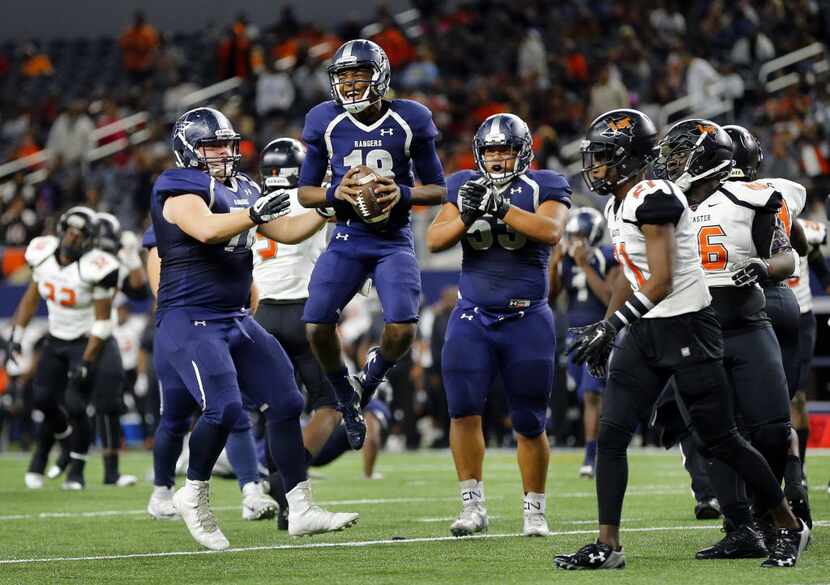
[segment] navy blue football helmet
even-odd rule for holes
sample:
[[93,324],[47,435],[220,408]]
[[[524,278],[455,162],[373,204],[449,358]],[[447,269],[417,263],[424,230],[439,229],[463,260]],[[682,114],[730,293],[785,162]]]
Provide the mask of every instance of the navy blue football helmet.
[[727,125],[722,128],[731,137],[733,144],[733,155],[734,165],[730,172],[728,180],[736,180],[753,181],[757,178],[758,172],[763,160],[763,150],[757,138],[747,129],[738,125]]
[[113,214],[102,212],[97,212],[97,220],[98,226],[95,247],[116,256],[121,248],[121,226],[119,221]]
[[596,246],[602,239],[604,231],[604,223],[602,214],[596,208],[586,207],[579,207],[570,212],[568,221],[565,230],[567,236],[571,238],[583,238],[590,247]]
[[[506,184],[518,176],[527,172],[534,157],[531,133],[526,123],[520,118],[513,114],[502,113],[490,116],[480,126],[473,139],[473,151],[478,170],[494,184],[498,186]],[[485,149],[492,146],[509,146],[515,159],[513,171],[502,170],[495,172],[488,172],[485,164],[484,153]]]
[[712,121],[701,119],[691,119],[679,122],[672,126],[658,143],[659,155],[653,165],[653,178],[669,180],[675,182],[684,192],[701,179],[725,181],[733,166],[733,146],[731,138],[724,129]]
[[[60,249],[63,254],[72,260],[76,260],[94,247],[98,229],[98,222],[96,213],[90,208],[82,206],[76,206],[69,209],[60,216],[57,228],[57,234],[60,241]],[[80,232],[80,238],[72,242],[65,242],[65,236],[71,227]]]
[[[334,101],[345,108],[351,114],[359,113],[382,99],[388,90],[391,77],[391,71],[389,61],[386,54],[380,46],[371,41],[363,39],[356,39],[345,43],[337,49],[328,68],[331,96]],[[352,85],[350,81],[341,80],[340,75],[347,70],[364,68],[371,70],[371,76],[368,87],[361,95],[349,97],[343,94],[350,90]]]
[[[174,126],[172,138],[172,147],[178,166],[202,170],[220,179],[224,179],[235,175],[241,158],[239,147],[241,135],[236,132],[227,117],[216,109],[205,107],[201,107],[186,112],[179,117]],[[232,152],[228,155],[207,157],[203,147],[229,145]]]
[[306,155],[306,148],[300,141],[286,137],[273,140],[262,149],[260,160],[260,171],[262,184],[266,191],[276,188],[296,188],[299,181],[300,169]]

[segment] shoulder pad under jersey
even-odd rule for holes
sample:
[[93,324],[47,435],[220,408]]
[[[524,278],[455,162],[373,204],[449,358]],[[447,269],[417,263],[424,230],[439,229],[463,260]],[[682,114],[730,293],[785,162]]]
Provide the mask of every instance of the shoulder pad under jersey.
[[35,268],[56,252],[61,241],[55,236],[48,235],[34,238],[27,247],[25,253],[25,260],[31,268]]
[[120,262],[115,257],[108,253],[97,249],[93,249],[82,256],[79,262],[79,272],[82,280],[93,285],[99,285],[105,287],[112,287],[117,285],[120,266]]

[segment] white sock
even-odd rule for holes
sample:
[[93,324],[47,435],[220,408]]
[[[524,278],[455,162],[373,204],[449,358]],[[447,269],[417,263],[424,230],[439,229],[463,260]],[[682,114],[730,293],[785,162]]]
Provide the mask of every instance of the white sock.
[[459,481],[459,486],[462,502],[465,507],[468,506],[478,505],[483,507],[485,503],[484,489],[483,482],[474,479]]
[[523,502],[524,515],[536,514],[538,513],[545,514],[546,510],[546,501],[545,494],[543,493],[528,492],[524,497]]

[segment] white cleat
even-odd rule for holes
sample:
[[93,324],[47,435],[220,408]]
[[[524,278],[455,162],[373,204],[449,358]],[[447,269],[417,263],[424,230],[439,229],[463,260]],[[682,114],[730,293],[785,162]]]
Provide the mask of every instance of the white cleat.
[[464,506],[460,514],[453,523],[450,528],[452,535],[457,537],[464,536],[469,536],[475,533],[482,532],[486,532],[489,524],[487,512],[483,506],[475,504],[474,505]]
[[160,486],[154,486],[154,490],[148,503],[147,510],[148,514],[155,519],[164,520],[179,520],[180,516],[173,503],[173,499],[174,491],[172,487]]
[[32,490],[37,489],[42,489],[44,484],[44,478],[43,474],[30,472],[27,472],[24,477],[24,481],[27,488]]
[[230,547],[229,542],[220,530],[216,519],[210,508],[209,498],[210,494],[210,481],[187,480],[185,485],[173,495],[173,503],[176,510],[184,521],[192,537],[201,545],[211,550],[224,550]]
[[47,472],[46,477],[51,480],[57,479],[59,477],[65,472],[65,468],[58,465],[52,465]]
[[594,466],[585,464],[581,466],[579,472],[580,478],[592,479],[594,476]]
[[262,484],[255,482],[249,482],[243,486],[242,491],[243,496],[242,503],[242,519],[253,521],[274,518],[278,511],[278,505],[276,501],[264,492]]
[[353,526],[359,520],[359,513],[335,513],[327,511],[314,504],[311,497],[311,487],[307,480],[296,485],[286,496],[289,505],[288,524],[288,532],[290,536],[302,536],[337,531]]
[[83,483],[78,481],[66,479],[62,484],[61,489],[65,491],[82,491],[85,487]]
[[523,521],[523,536],[530,537],[546,537],[550,535],[550,531],[544,514],[540,513],[535,513],[531,514],[525,514]]
[[137,484],[137,477],[132,475],[122,474],[114,484],[110,484],[116,487],[128,487],[133,486]]

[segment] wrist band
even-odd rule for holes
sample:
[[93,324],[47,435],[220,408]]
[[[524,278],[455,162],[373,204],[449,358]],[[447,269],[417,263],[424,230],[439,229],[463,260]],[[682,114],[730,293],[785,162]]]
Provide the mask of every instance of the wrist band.
[[638,291],[633,294],[620,309],[615,312],[608,320],[619,330],[625,326],[630,325],[640,318],[653,308],[654,304],[642,293]]

